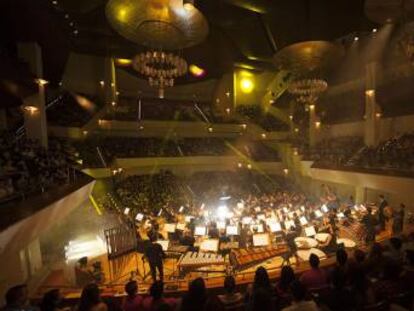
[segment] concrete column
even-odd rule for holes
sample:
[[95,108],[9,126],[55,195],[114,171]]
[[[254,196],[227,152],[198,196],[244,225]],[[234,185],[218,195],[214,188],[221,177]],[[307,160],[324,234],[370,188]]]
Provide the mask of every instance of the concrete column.
[[116,76],[116,72],[115,63],[113,58],[107,57],[109,58],[105,58],[104,69],[105,80],[104,83],[104,102],[107,104],[116,105],[117,101],[117,93]]
[[35,139],[39,141],[43,147],[47,148],[48,144],[46,111],[45,94],[46,81],[42,79],[43,75],[43,68],[41,48],[37,43],[18,43],[18,55],[28,63],[33,73],[37,76],[38,88],[38,93],[24,99],[24,115],[26,136],[31,139]]
[[365,203],[367,198],[366,189],[365,187],[356,187],[355,192],[355,202],[358,204]]
[[28,97],[24,99],[24,124],[27,138],[32,139],[38,140],[43,147],[48,148],[47,122],[46,116],[45,93],[45,85],[42,79],[38,84],[39,89],[38,93]]
[[375,93],[376,87],[377,65],[376,63],[371,63],[366,66],[366,77],[365,100],[365,111],[364,134],[364,139],[365,145],[372,147],[376,146],[378,144],[379,132],[379,122],[380,112],[376,104],[376,98]]
[[318,127],[317,122],[319,122],[315,111],[315,106],[314,104],[310,104],[309,107],[309,146],[311,147],[315,146],[315,145],[317,141],[317,137]]

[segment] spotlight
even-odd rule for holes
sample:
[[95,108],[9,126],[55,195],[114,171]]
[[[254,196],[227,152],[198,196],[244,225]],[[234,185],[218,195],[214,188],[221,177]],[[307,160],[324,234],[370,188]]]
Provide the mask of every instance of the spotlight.
[[74,35],[78,35],[79,31],[78,30],[74,30],[73,33]]
[[70,22],[69,24],[72,28],[74,26],[74,22]]
[[377,31],[376,27],[375,29],[374,27],[372,30],[373,33],[376,33]]
[[105,83],[102,79],[100,82],[99,80],[99,84],[103,87],[105,84]]
[[64,16],[66,20],[67,19],[69,18],[69,14],[65,14]]
[[57,0],[53,0],[52,3],[53,5],[57,5],[58,3],[58,1]]
[[357,36],[355,36],[354,39],[354,41],[359,41],[359,37]]

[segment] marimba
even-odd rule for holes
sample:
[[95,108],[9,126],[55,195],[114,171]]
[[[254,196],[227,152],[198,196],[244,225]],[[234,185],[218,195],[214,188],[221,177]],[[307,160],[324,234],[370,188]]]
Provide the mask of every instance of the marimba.
[[273,257],[280,256],[289,251],[286,245],[281,245],[276,247],[274,246],[259,247],[246,249],[241,249],[233,250],[230,254],[230,262],[233,267],[238,270],[242,270]]

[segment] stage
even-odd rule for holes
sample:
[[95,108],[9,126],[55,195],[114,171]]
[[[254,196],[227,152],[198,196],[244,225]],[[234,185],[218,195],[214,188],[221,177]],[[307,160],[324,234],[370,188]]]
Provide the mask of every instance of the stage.
[[[116,276],[109,277],[113,274],[110,262],[107,255],[101,255],[90,259],[89,269],[94,262],[99,261],[102,263],[102,269],[105,276],[105,280],[101,285],[102,292],[104,296],[124,296],[124,284],[132,278],[138,281],[140,293],[144,294],[148,293],[149,286],[153,283],[149,272],[149,263],[142,261],[143,255],[136,252],[123,257],[122,261],[118,262],[118,272]],[[213,291],[223,286],[225,273],[211,272],[190,272],[181,277],[178,276],[178,272],[177,265],[178,259],[167,258],[164,262],[164,274],[165,292],[169,295],[179,295],[188,288],[188,282],[197,277],[203,277],[208,288]],[[54,288],[60,288],[63,295],[70,300],[80,298],[81,288],[73,283],[69,282],[66,277],[66,270],[74,267],[62,266],[61,268],[51,271],[41,284],[34,296],[37,298],[41,297],[47,290]],[[264,266],[267,270],[271,279],[274,280],[280,276],[283,260],[282,256],[275,256],[251,266],[241,271],[234,271],[233,274],[236,279],[237,285],[241,287],[253,282],[255,270],[260,266]],[[291,264],[297,275],[310,268],[309,263],[305,260],[297,262],[294,257],[291,257]],[[327,267],[332,266],[335,262],[335,254],[331,253],[325,258],[321,259],[321,267]],[[390,229],[377,234],[376,241],[381,242],[391,237]],[[355,247],[345,249],[351,259],[353,251],[357,248],[367,250],[364,244],[360,244]],[[214,266],[210,266],[208,270],[213,270]]]

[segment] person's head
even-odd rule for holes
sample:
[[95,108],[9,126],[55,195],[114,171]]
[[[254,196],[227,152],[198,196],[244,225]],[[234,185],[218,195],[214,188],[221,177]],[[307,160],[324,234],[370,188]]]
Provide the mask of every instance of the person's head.
[[98,286],[94,283],[90,283],[83,288],[80,299],[79,304],[79,311],[88,311],[94,306],[100,303],[101,302],[100,291]]
[[62,297],[60,293],[59,289],[52,289],[45,293],[40,304],[40,307],[41,311],[53,311],[57,308],[58,308],[62,300]]
[[204,301],[204,298],[205,300],[207,294],[206,291],[205,283],[203,278],[199,277],[190,282],[189,287],[188,295],[192,301]]
[[338,265],[343,266],[347,263],[348,255],[346,251],[342,248],[339,248],[336,252],[336,261]]
[[320,261],[318,256],[314,254],[312,254],[309,256],[309,260],[310,266],[314,269],[320,268],[319,267]]
[[402,246],[402,240],[398,238],[394,237],[393,236],[390,240],[390,244],[393,249],[397,251],[400,251]]
[[155,281],[151,286],[149,292],[150,292],[150,296],[155,300],[158,300],[162,298],[163,294],[164,287],[164,283],[161,281]]
[[356,249],[354,252],[354,258],[357,263],[361,263],[365,260],[366,256],[366,253],[363,251],[359,249]]
[[286,265],[282,267],[280,279],[280,286],[285,289],[295,280],[295,275],[293,270],[291,266],[287,265]]
[[267,271],[264,267],[261,266],[257,268],[257,269],[255,272],[254,283],[254,287],[257,288],[269,288],[270,286],[270,280]]
[[28,295],[27,286],[26,284],[23,284],[12,287],[7,291],[5,296],[6,304],[12,306],[22,306],[26,303],[28,299]]
[[138,286],[137,282],[133,280],[134,281],[129,281],[125,286],[125,291],[129,297],[133,297],[137,294],[138,290]]
[[226,292],[226,293],[231,294],[235,292],[236,286],[235,278],[234,277],[229,275],[230,276],[226,276],[224,282],[224,288]]
[[294,300],[297,301],[301,301],[305,300],[306,296],[306,290],[304,286],[300,281],[296,280],[291,284],[290,288],[292,293],[292,295]]
[[384,195],[380,194],[379,197],[379,198],[381,201],[384,200]]

